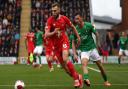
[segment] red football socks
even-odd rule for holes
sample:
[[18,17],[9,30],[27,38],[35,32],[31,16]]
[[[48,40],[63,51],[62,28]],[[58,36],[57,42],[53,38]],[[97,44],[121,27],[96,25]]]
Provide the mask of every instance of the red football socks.
[[68,69],[75,81],[76,80],[78,79],[78,75],[74,67],[74,66],[71,61],[68,61],[67,64]]
[[51,68],[52,68],[52,64],[51,61],[47,61],[48,63],[48,67]]

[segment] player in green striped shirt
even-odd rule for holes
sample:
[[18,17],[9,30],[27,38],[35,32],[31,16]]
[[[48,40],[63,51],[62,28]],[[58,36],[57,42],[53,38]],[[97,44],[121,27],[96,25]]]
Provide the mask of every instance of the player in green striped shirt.
[[[76,14],[75,17],[75,21],[77,24],[76,28],[81,39],[81,43],[78,48],[80,51],[81,49],[81,55],[82,69],[84,74],[83,75],[84,79],[84,83],[88,86],[90,86],[90,83],[88,75],[88,71],[87,66],[90,58],[96,63],[101,72],[101,74],[104,80],[104,84],[105,86],[109,86],[112,85],[108,82],[106,74],[104,69],[101,63],[101,58],[97,50],[97,46],[99,46],[98,43],[99,43],[98,40],[98,32],[96,32],[96,30],[92,24],[87,22],[84,22],[80,14]],[[97,45],[95,43],[93,38],[92,33],[94,33],[96,37],[96,41]],[[73,41],[74,42],[75,40],[75,36]]]
[[[35,60],[37,56],[39,60],[39,69],[42,65],[41,64],[41,56],[43,49],[43,32],[40,31],[38,27],[36,27],[35,30],[36,31],[35,36],[35,44],[36,46],[34,50],[34,58]],[[33,66],[36,64],[34,61]]]
[[128,42],[128,38],[126,32],[122,32],[121,35],[120,39],[119,40],[119,44],[120,48],[119,52],[118,63],[121,64],[121,60],[123,55],[128,56],[128,48],[127,50]]

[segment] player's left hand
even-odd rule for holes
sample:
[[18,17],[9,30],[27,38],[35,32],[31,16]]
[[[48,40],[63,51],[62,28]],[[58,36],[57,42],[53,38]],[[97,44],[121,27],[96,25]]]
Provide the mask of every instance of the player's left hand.
[[78,57],[75,53],[74,58],[75,62],[78,63]]
[[55,31],[57,34],[59,38],[61,35],[61,33],[60,28],[56,28]]
[[81,40],[79,36],[78,38],[78,42],[77,40],[76,48],[78,48],[81,42]]

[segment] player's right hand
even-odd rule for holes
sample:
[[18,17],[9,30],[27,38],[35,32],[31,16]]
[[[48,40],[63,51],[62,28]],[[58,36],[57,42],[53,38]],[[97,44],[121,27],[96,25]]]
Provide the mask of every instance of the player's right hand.
[[59,38],[61,35],[61,33],[60,28],[55,28],[55,34],[56,32]]

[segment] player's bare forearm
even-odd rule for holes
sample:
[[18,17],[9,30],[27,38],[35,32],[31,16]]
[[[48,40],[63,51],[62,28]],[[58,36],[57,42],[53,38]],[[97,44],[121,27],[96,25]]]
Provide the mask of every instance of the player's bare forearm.
[[76,49],[74,40],[73,39],[72,44],[73,56],[76,62],[78,62],[78,58]]
[[53,32],[49,32],[45,33],[45,37],[47,37],[45,38],[53,36],[55,33]]
[[72,40],[72,45],[73,55],[76,55],[76,48],[74,40]]
[[74,25],[72,25],[72,28],[78,40],[77,44],[77,48],[80,44],[81,40],[79,35]]
[[45,35],[44,36],[45,38],[53,36],[55,33],[55,31],[51,32],[49,31],[51,30],[45,30]]
[[52,32],[48,31],[50,30],[45,30],[45,37],[48,38],[46,37],[51,37],[52,36],[58,32],[59,28],[54,28],[56,29]]

